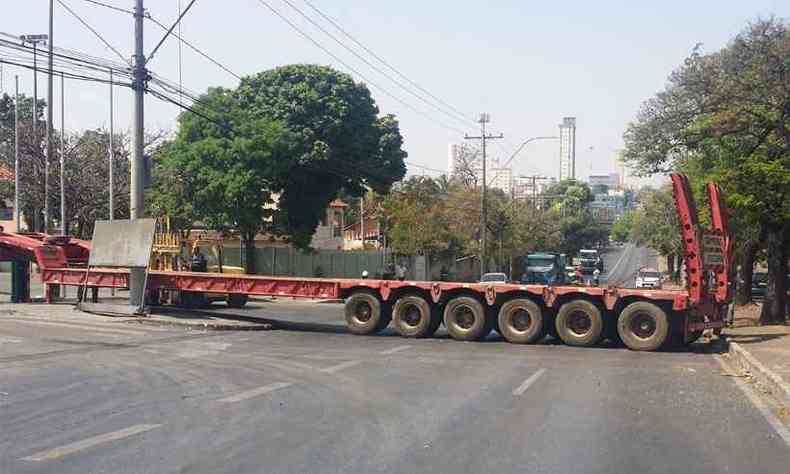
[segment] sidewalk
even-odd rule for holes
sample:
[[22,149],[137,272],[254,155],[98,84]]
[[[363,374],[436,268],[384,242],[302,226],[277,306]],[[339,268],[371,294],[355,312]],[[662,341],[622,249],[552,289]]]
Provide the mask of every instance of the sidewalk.
[[752,376],[755,380],[787,407],[790,408],[790,325],[781,325],[759,326],[759,316],[760,306],[755,304],[744,307],[740,307],[736,310],[735,327],[725,329],[723,333],[726,337],[729,344],[729,356],[733,363]]

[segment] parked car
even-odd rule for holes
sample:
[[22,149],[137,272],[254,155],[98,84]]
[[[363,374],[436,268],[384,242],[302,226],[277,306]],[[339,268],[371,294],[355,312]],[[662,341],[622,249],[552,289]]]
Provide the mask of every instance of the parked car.
[[502,283],[507,283],[508,279],[506,273],[487,273],[483,274],[480,280],[480,283],[495,283],[493,284]]
[[661,273],[654,269],[648,268],[643,268],[638,271],[635,282],[635,288],[654,288],[656,289],[661,288],[662,282],[662,277]]

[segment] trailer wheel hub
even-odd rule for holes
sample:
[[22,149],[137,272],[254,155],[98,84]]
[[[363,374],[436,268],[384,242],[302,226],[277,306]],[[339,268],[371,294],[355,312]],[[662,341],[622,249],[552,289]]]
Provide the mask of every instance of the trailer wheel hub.
[[590,317],[586,312],[580,311],[574,311],[568,319],[568,328],[575,334],[579,336],[583,336],[589,332],[592,325],[592,321]]
[[372,309],[370,305],[366,302],[360,302],[356,307],[354,313],[354,317],[361,322],[366,322],[370,320],[372,316]]
[[475,321],[475,317],[472,309],[466,306],[461,306],[456,309],[455,314],[455,320],[456,324],[462,328],[467,330],[473,328]]
[[638,337],[644,339],[651,337],[656,332],[656,322],[651,316],[645,313],[639,313],[632,319],[631,328],[632,333]]
[[532,323],[531,316],[529,312],[522,308],[518,308],[512,313],[511,320],[512,328],[519,332],[523,332],[527,331],[530,327]]
[[414,327],[418,326],[422,318],[421,312],[419,308],[415,305],[408,305],[404,312],[404,315],[402,319],[407,325]]

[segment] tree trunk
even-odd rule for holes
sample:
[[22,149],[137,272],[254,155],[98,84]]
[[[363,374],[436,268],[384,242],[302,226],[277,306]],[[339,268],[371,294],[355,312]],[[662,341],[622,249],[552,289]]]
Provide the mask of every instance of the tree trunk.
[[736,304],[740,305],[744,305],[752,302],[752,288],[754,268],[754,263],[759,247],[759,243],[755,242],[749,245],[744,250],[740,267],[739,278],[737,283]]
[[256,274],[255,241],[255,233],[242,233],[243,244],[245,257],[244,264],[246,274]]
[[776,324],[785,322],[786,306],[786,296],[787,254],[784,246],[787,230],[780,226],[775,226],[767,229],[766,234],[768,274],[767,290],[760,316],[760,324]]
[[675,260],[673,255],[667,255],[666,258],[667,271],[673,280],[675,279]]

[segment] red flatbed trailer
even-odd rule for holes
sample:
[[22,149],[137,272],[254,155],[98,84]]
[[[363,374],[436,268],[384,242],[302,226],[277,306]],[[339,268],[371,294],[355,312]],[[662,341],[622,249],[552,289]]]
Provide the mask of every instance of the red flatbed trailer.
[[[151,294],[174,292],[329,299],[344,299],[346,319],[351,333],[373,335],[391,324],[403,337],[431,337],[443,322],[451,338],[467,341],[480,340],[494,328],[512,343],[535,343],[551,331],[569,345],[586,346],[597,344],[604,337],[620,337],[627,347],[636,350],[656,350],[671,339],[694,340],[706,329],[720,330],[725,325],[727,305],[731,299],[730,279],[732,242],[727,231],[726,215],[718,187],[708,185],[713,229],[700,229],[687,178],[673,174],[672,179],[683,236],[688,285],[688,290],[659,290],[540,285],[276,277],[185,272],[148,272],[147,291]],[[95,288],[128,288],[129,270],[69,267],[68,254],[85,257],[74,249],[84,247],[84,242],[38,240],[38,246],[30,243],[36,239],[0,233],[0,255],[32,253],[41,268],[42,282],[46,285],[48,298],[54,285],[85,286]],[[24,243],[25,251],[18,250]]]

